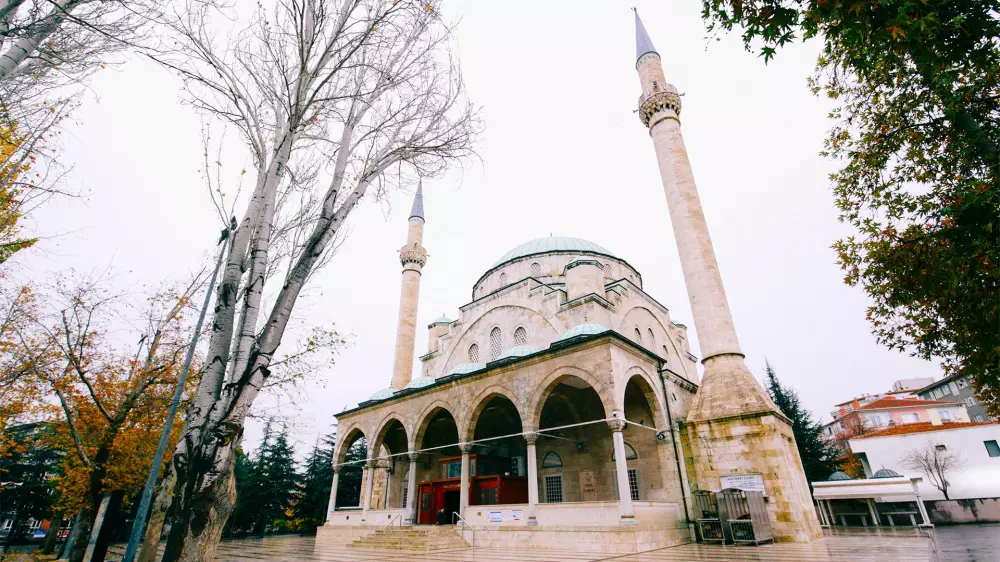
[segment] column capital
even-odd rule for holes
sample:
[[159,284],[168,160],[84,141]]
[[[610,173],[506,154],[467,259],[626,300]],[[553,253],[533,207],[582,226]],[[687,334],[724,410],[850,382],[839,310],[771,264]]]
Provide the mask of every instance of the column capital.
[[621,432],[626,428],[626,423],[624,419],[612,419],[607,421],[608,425],[612,432]]
[[458,446],[460,450],[463,455],[471,453],[473,447],[473,443],[460,443]]
[[376,459],[370,459],[365,462],[365,468],[370,469],[372,469],[377,468],[378,462]]
[[539,437],[539,434],[534,432],[530,432],[523,435],[524,440],[526,441],[528,445],[535,445]]
[[333,467],[333,472],[334,474],[338,474],[341,471],[342,467],[343,466],[337,466]]
[[407,456],[410,462],[418,462],[420,454],[416,452],[408,452]]

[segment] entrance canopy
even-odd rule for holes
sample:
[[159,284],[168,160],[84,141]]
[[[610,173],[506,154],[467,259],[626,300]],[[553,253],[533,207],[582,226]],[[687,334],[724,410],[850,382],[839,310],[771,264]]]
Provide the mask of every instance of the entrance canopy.
[[817,500],[881,498],[882,502],[916,501],[916,483],[920,478],[897,477],[895,478],[878,478],[855,480],[844,480],[812,482],[813,490],[813,497]]

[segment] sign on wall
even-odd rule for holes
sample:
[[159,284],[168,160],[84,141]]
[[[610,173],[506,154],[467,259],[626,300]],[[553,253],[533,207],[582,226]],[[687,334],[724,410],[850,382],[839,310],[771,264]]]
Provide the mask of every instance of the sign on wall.
[[731,488],[739,489],[745,491],[755,491],[762,492],[765,496],[767,495],[762,474],[758,473],[745,473],[741,474],[733,474],[721,476],[721,485],[722,489]]
[[488,521],[491,523],[498,523],[502,522],[502,511],[488,511]]

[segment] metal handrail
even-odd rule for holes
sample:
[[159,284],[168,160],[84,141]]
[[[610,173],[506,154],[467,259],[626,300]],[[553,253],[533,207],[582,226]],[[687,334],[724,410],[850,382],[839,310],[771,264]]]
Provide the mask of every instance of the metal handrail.
[[453,512],[452,523],[453,525],[457,524],[456,521],[456,517],[462,524],[462,529],[460,532],[464,537],[464,532],[465,526],[472,530],[471,548],[475,549],[475,536],[476,528],[470,524],[457,512]]
[[400,520],[400,528],[402,528],[402,514],[397,514],[396,516],[392,517],[389,523],[386,527],[387,530],[391,530],[392,526],[393,526],[396,520]]

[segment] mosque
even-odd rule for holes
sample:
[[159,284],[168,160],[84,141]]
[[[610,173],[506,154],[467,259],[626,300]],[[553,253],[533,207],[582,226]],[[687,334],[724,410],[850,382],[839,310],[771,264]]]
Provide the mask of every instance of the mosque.
[[[636,13],[636,66],[642,90],[637,111],[653,142],[700,345],[703,374],[699,379],[697,358],[691,352],[686,326],[671,319],[668,309],[643,289],[643,277],[625,258],[585,239],[552,236],[526,242],[505,253],[472,287],[471,301],[459,308],[458,319],[440,317],[429,325],[428,350],[420,357],[421,373],[412,373],[419,287],[428,252],[421,246],[425,217],[421,187],[415,194],[405,246],[401,247],[402,282],[392,384],[352,409],[337,414],[338,438],[334,456],[334,479],[326,524],[317,531],[320,539],[348,542],[394,529],[406,530],[443,521],[485,531],[476,534],[476,546],[526,546],[606,552],[634,552],[692,540],[697,507],[691,499],[699,490],[719,490],[734,477],[757,483],[766,498],[766,515],[776,540],[808,542],[822,536],[789,423],[746,369],[680,129],[681,100],[675,87],[665,81],[659,56]],[[368,452],[357,505],[337,505],[337,485],[351,446],[363,439]]]

